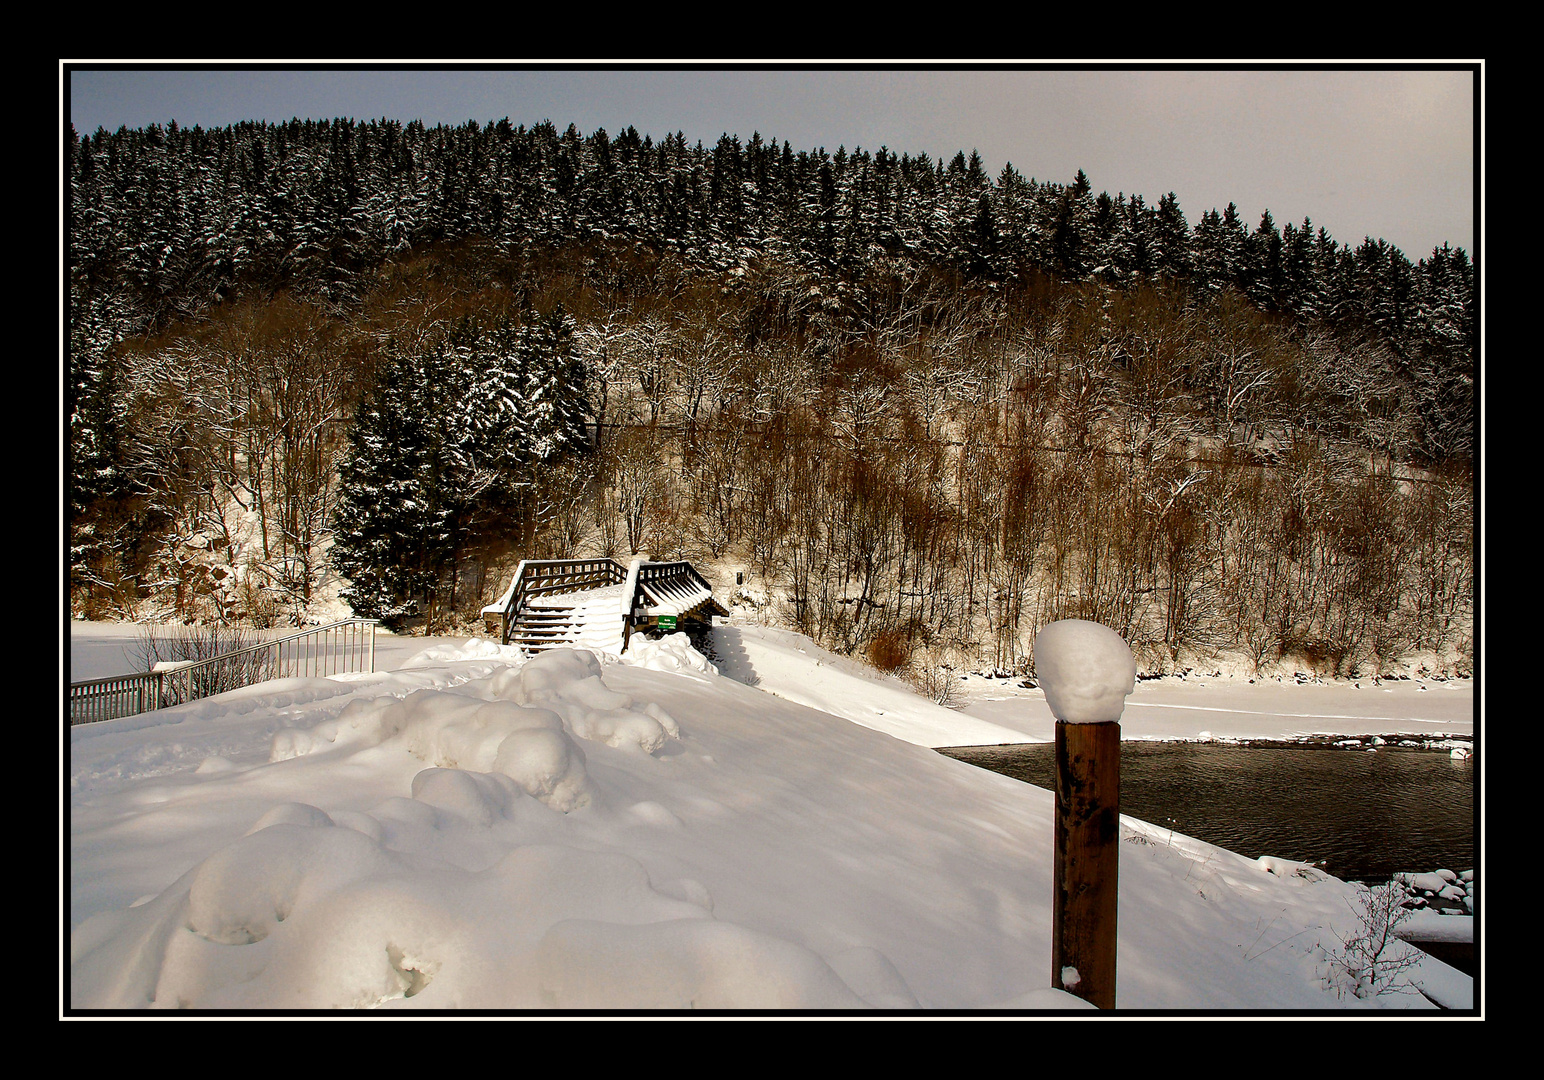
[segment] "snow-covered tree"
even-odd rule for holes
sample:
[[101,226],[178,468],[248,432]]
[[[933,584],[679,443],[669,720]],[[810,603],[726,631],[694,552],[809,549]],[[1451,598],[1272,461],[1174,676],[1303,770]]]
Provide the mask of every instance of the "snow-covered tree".
[[343,594],[358,614],[390,620],[421,611],[432,623],[454,602],[462,557],[491,538],[526,539],[535,523],[538,470],[586,447],[586,384],[572,350],[573,323],[560,308],[545,317],[530,312],[520,324],[507,321],[489,330],[465,321],[424,352],[396,357],[387,367],[375,391],[357,413],[340,473],[342,492],[337,515],[333,565],[353,582]]
[[440,509],[435,463],[420,379],[428,372],[408,357],[386,366],[372,396],[359,408],[349,435],[349,449],[340,467],[341,497],[336,516],[332,565],[352,582],[342,595],[358,615],[390,621],[409,614],[434,581],[434,564],[448,544]]

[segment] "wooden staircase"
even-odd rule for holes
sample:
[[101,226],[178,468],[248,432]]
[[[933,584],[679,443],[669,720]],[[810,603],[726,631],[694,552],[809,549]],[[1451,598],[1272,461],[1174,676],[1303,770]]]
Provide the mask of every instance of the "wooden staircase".
[[622,590],[620,586],[605,586],[597,588],[532,597],[511,621],[507,644],[515,644],[528,652],[560,647],[586,647],[618,653],[622,651],[623,626],[621,615]]
[[572,643],[584,625],[575,617],[574,608],[527,609],[519,615],[511,627],[509,642],[529,651],[533,651]]
[[521,563],[505,595],[482,610],[490,632],[499,632],[501,642],[532,652],[561,647],[581,647],[622,654],[634,629],[649,627],[675,629],[682,621],[711,625],[712,616],[729,614],[712,596],[711,585],[688,562],[658,563],[635,559],[628,568],[610,559],[582,560],[528,560]]

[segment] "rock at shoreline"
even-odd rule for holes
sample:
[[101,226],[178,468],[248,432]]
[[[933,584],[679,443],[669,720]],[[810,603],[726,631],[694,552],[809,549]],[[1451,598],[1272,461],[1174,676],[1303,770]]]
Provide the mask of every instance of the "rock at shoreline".
[[1406,889],[1407,898],[1403,906],[1414,909],[1427,909],[1444,914],[1473,915],[1477,883],[1472,869],[1459,874],[1445,868],[1427,873],[1396,873],[1392,878]]

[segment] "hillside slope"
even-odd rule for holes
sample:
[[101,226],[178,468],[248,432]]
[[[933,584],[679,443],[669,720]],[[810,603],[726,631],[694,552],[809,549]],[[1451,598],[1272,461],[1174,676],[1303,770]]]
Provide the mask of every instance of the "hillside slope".
[[[72,729],[69,744],[69,1005],[74,1008],[787,1009],[1055,1007],[1080,1004],[1049,989],[1052,797],[1046,792],[941,757],[930,750],[717,675],[682,650],[657,648],[628,664],[565,651],[523,663],[495,645],[436,646],[390,674],[273,682],[152,715]],[[1352,929],[1353,886],[1294,864],[1258,862],[1128,821],[1122,832],[1119,999],[1121,1008],[1243,1010],[1431,1007],[1413,991],[1365,1001],[1333,992],[1336,937]],[[1416,974],[1433,994],[1468,1004],[1473,984],[1451,969],[1427,961]],[[850,695],[821,664],[827,694]]]

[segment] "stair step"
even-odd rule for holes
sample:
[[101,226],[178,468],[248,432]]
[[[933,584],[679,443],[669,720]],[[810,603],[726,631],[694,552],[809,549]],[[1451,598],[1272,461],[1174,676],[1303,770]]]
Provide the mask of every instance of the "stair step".
[[555,606],[548,600],[541,605],[525,607],[509,625],[509,642],[528,652],[537,652],[560,647],[585,646],[618,650],[621,644],[621,620],[616,609],[607,603],[594,606],[564,604]]

